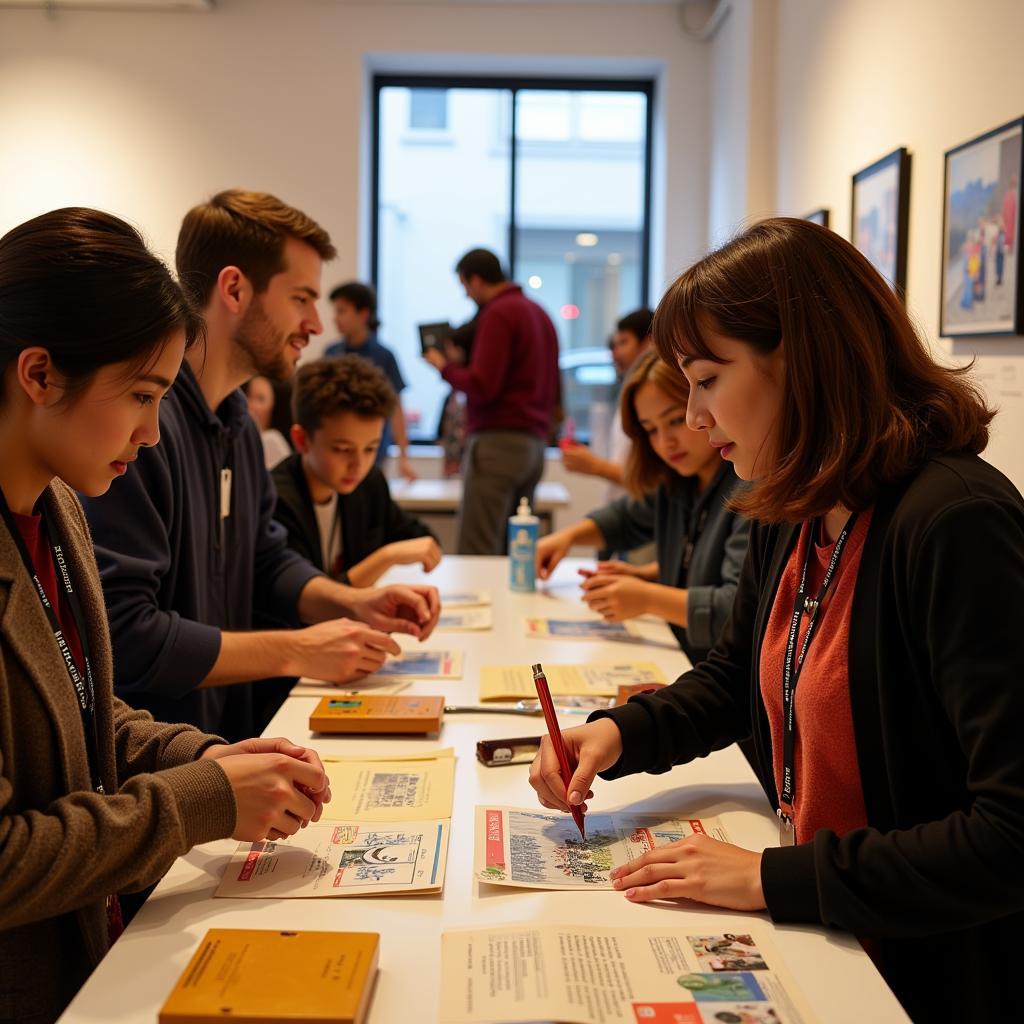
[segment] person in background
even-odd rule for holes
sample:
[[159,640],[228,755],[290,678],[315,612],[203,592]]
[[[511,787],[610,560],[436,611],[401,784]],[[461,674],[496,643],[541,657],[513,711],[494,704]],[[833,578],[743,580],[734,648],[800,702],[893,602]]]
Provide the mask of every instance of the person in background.
[[549,317],[539,305],[526,298],[519,286],[506,279],[496,255],[485,249],[474,249],[462,256],[455,269],[468,297],[481,307],[468,363],[459,364],[460,350],[449,343],[444,353],[432,347],[423,355],[452,387],[466,394],[466,426],[468,438],[463,468],[464,491],[458,519],[458,550],[460,554],[499,555],[505,551],[507,522],[523,496],[531,502],[543,472],[545,447],[561,397],[557,335]]
[[165,266],[148,251],[136,230],[114,216],[83,208],[65,208],[34,218],[0,237],[0,604],[0,903],[0,1019],[39,1024],[58,1018],[121,929],[117,893],[148,887],[194,845],[232,836],[240,841],[280,840],[318,818],[331,793],[317,753],[283,739],[253,739],[233,745],[186,725],[161,724],[114,697],[111,645],[98,570],[77,491],[96,496],[118,485],[130,461],[159,440],[158,410],[187,349],[201,349],[202,324]]
[[[287,548],[285,531],[273,521],[274,494],[257,429],[239,386],[251,377],[289,378],[310,337],[322,329],[316,309],[322,262],[335,254],[326,232],[306,215],[266,193],[228,190],[193,208],[184,218],[175,253],[179,278],[206,322],[206,347],[188,353],[162,410],[163,444],[141,450],[115,494],[84,500],[103,580],[115,653],[115,686],[119,695],[165,719],[189,722],[233,739],[259,732],[285,695],[287,684],[252,686],[253,680],[307,675],[331,681],[355,679],[378,668],[398,648],[389,631],[429,636],[440,611],[434,587],[351,588],[331,580]],[[295,629],[253,630],[255,622],[286,622]]]
[[400,396],[406,385],[393,352],[379,341],[376,334],[381,322],[377,318],[376,293],[370,285],[354,281],[337,286],[330,292],[330,299],[334,308],[334,323],[342,338],[324,349],[324,356],[359,355],[381,370],[389,381],[399,399],[387,424],[376,458],[378,466],[386,458],[393,438],[399,449],[398,467],[401,476],[410,481],[417,480],[417,475],[409,458],[407,423]]
[[[443,451],[442,476],[447,479],[459,477],[466,446],[465,395],[452,387],[445,398],[439,422],[437,440]],[[468,362],[479,315],[452,330],[450,342],[453,347],[454,361],[462,365]]]
[[747,547],[751,523],[728,507],[738,479],[703,435],[689,428],[685,421],[689,389],[685,376],[662,361],[653,350],[642,355],[626,381],[621,397],[621,420],[631,444],[625,467],[625,480],[629,493],[570,526],[541,538],[537,546],[537,576],[546,580],[574,544],[630,549],[655,541],[657,562],[641,566],[619,561],[599,561],[596,572],[584,572],[583,600],[607,621],[617,622],[650,613],[666,621],[693,665],[703,660],[722,632],[730,614]]
[[662,357],[681,365],[691,385],[688,418],[752,486],[733,503],[755,521],[731,619],[708,659],[667,688],[637,698],[563,734],[575,772],[567,789],[550,785],[559,772],[552,745],[545,739],[530,776],[542,803],[564,809],[584,804],[596,772],[607,780],[642,771],[661,772],[751,736],[759,778],[780,821],[780,844],[757,852],[697,835],[640,857],[613,872],[614,884],[631,901],[691,899],[732,910],[767,911],[775,922],[842,928],[860,938],[913,1021],[998,1020],[1005,1015],[1006,963],[991,951],[1015,947],[1024,924],[1024,773],[1022,665],[1024,661],[1024,500],[1010,481],[982,458],[993,414],[965,368],[936,363],[899,298],[866,257],[840,235],[807,221],[781,218],[761,222],[695,264],[670,287],[657,310],[653,334]]
[[[621,416],[613,415],[610,420],[607,440],[604,447],[609,457],[604,458],[589,447],[574,443],[567,443],[561,447],[563,464],[568,471],[604,478],[608,483],[606,498],[609,502],[622,493],[625,465],[629,450],[629,440],[623,428]],[[609,343],[612,360],[616,373],[616,389],[614,395],[614,404],[617,411],[622,387],[631,370],[642,354],[649,350],[651,344],[650,333],[654,312],[646,307],[630,312],[619,321]]]
[[290,454],[293,450],[280,431],[271,426],[275,400],[275,393],[271,380],[262,376],[257,376],[245,383],[242,388],[246,396],[249,413],[259,428],[266,468],[271,469]]
[[287,530],[289,547],[328,575],[357,587],[370,586],[393,565],[420,563],[428,574],[441,560],[442,552],[436,538],[421,521],[403,511],[391,498],[387,481],[375,461],[383,430],[398,400],[383,372],[356,355],[315,360],[300,367],[294,382],[292,438],[297,452],[279,465],[272,474],[277,496],[275,519]]

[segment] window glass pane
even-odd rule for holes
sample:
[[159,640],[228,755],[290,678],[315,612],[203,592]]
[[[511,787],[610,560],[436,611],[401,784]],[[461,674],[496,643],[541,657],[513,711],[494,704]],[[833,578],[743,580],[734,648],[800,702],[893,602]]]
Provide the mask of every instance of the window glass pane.
[[517,137],[522,140],[566,141],[570,138],[572,130],[572,111],[571,94],[567,92],[543,91],[519,92],[517,111]]
[[[378,243],[377,277],[379,296],[380,339],[394,350],[408,386],[402,397],[412,439],[433,441],[448,387],[421,357],[417,323],[447,321],[457,325],[471,319],[476,308],[464,295],[453,268],[462,253],[477,246],[492,249],[507,266],[511,167],[508,141],[500,127],[511,123],[511,91],[494,89],[423,90],[388,86],[380,89]],[[446,134],[441,145],[409,133],[414,94],[433,92],[446,96]]]
[[[633,92],[576,92],[571,95],[571,129],[567,137],[546,141],[534,136],[517,147],[516,188],[516,279],[524,284],[526,293],[546,308],[559,333],[567,416],[574,419],[578,436],[588,438],[592,418],[605,424],[612,411],[616,390],[607,345],[616,320],[641,305],[642,294],[646,136],[646,95]],[[517,93],[516,124],[520,129],[523,111],[535,111],[561,102],[566,93],[523,89]]]
[[441,89],[435,89],[415,88],[410,90],[410,108],[409,125],[411,129],[443,130],[447,128],[447,90]]

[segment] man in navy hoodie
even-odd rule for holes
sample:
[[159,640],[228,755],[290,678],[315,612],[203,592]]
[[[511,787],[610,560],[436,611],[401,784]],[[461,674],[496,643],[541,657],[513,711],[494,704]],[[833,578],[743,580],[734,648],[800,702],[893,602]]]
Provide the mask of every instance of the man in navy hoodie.
[[534,490],[543,473],[545,449],[561,394],[558,361],[558,342],[555,328],[543,308],[525,297],[520,287],[505,278],[497,257],[486,249],[474,249],[464,255],[455,268],[468,297],[482,307],[468,365],[457,364],[453,345],[443,354],[432,347],[424,354],[453,388],[466,394],[466,426],[468,441],[463,461],[464,493],[459,515],[458,554],[502,554],[505,548],[507,519],[514,513],[521,496],[532,502]]
[[[433,587],[405,586],[357,589],[332,581],[287,548],[285,531],[272,518],[276,495],[263,463],[261,440],[239,385],[257,374],[277,380],[289,378],[310,336],[322,330],[315,303],[319,293],[322,261],[336,254],[327,234],[307,216],[268,194],[229,190],[190,210],[182,225],[175,258],[181,282],[206,319],[208,339],[189,353],[161,414],[162,444],[141,450],[122,481],[102,498],[84,500],[102,576],[114,649],[115,687],[121,698],[163,720],[189,723],[232,740],[258,734],[266,723],[264,698],[252,682],[270,677],[309,676],[339,682],[366,675],[399,649],[388,633],[407,632],[423,639],[431,632],[439,614],[438,594]],[[259,621],[285,623],[301,628],[253,631]]]

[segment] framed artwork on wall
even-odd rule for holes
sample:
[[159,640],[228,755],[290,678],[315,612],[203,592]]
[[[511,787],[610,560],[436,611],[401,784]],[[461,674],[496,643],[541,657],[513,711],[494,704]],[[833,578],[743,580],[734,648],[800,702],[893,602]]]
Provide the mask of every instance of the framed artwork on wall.
[[827,228],[830,226],[830,210],[827,208],[820,208],[806,214],[802,219],[807,220]]
[[901,147],[852,176],[851,240],[901,296],[905,295],[909,214],[910,156],[905,147]]
[[951,337],[966,335],[1021,334],[1024,284],[1019,256],[1021,220],[1020,183],[1024,171],[1023,118],[1019,118],[945,152],[940,321],[940,335]]

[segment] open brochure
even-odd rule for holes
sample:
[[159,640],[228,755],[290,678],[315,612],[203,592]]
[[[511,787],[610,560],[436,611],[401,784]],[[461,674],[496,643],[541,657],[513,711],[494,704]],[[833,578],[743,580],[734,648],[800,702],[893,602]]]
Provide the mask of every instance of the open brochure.
[[474,874],[478,880],[492,884],[545,889],[612,889],[610,872],[619,865],[630,863],[650,850],[676,842],[694,834],[704,834],[724,842],[730,841],[718,817],[684,818],[669,815],[622,812],[588,814],[585,819],[586,838],[582,837],[571,816],[558,812],[483,805],[476,808],[474,859]]
[[381,695],[393,695],[408,689],[411,684],[409,680],[368,677],[362,680],[337,683],[301,676],[289,692],[290,697],[307,696],[317,697],[346,695],[353,696],[366,693]]
[[491,606],[450,608],[444,607],[437,623],[436,629],[440,631],[479,631],[493,629],[493,618]]
[[[665,684],[665,677],[656,664],[648,662],[621,662],[615,663],[567,664],[544,664],[544,670],[552,697],[577,696],[600,697],[614,697],[621,685],[650,684]],[[491,701],[535,698],[537,694],[531,666],[525,665],[484,666],[480,675],[480,701]]]
[[324,806],[322,821],[355,821],[392,822],[431,819],[449,819],[452,813],[455,763],[452,748],[446,748],[427,756],[383,758],[350,758],[324,757],[323,762],[330,782],[332,800]]
[[449,820],[392,823],[352,822],[337,824],[311,824],[286,841],[243,843],[233,855],[214,895],[220,897],[267,898],[331,897],[441,891],[443,886],[449,833]]
[[760,932],[741,918],[729,926],[622,928],[548,924],[496,925],[492,927],[445,931],[442,937],[442,980],[440,1018],[443,1024],[485,1024],[495,1022],[561,1021],[570,1024],[812,1024],[814,1019],[776,953]]

